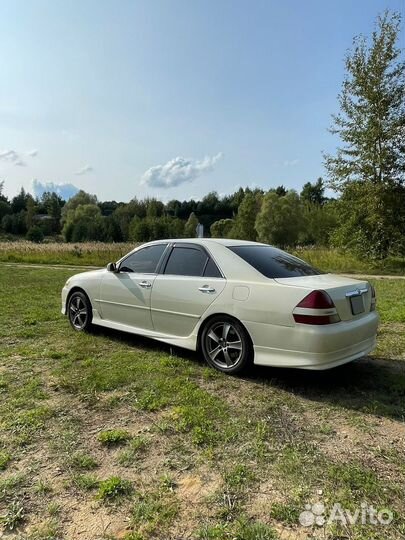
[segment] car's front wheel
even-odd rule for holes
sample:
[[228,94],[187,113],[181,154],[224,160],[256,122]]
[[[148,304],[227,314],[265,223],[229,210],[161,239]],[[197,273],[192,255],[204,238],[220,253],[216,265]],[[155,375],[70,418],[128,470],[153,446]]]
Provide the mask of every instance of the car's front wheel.
[[252,348],[249,336],[242,324],[233,318],[222,315],[218,315],[210,320],[205,326],[202,332],[201,339],[201,348],[205,359],[209,365],[223,372],[234,374],[244,370],[251,363],[252,357]]
[[71,326],[77,331],[82,331],[86,330],[90,327],[92,319],[92,310],[90,302],[87,297],[83,292],[77,291],[70,296],[68,303],[68,315]]

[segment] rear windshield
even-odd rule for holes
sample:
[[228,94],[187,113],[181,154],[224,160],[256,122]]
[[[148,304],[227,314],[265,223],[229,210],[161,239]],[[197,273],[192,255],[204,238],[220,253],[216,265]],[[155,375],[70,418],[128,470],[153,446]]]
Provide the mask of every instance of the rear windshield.
[[228,246],[229,249],[235,253],[265,276],[269,278],[284,278],[322,274],[321,272],[300,259],[274,247],[268,246],[263,246],[245,245],[243,246]]

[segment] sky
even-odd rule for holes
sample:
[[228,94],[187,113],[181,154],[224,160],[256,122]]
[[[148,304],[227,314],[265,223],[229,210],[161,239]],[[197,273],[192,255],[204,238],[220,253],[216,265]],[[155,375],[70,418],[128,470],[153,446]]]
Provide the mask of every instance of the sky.
[[[77,188],[96,194],[100,200],[128,201],[134,197],[154,196],[163,200],[200,198],[211,190],[223,195],[244,186],[270,188],[281,184],[299,191],[304,183],[325,175],[321,152],[333,152],[338,142],[328,131],[344,74],[344,57],[355,35],[371,33],[377,14],[387,8],[400,11],[405,18],[405,0],[119,0],[0,0],[0,180],[5,180],[5,193],[13,197],[22,187],[38,194],[47,188],[68,196]],[[399,44],[405,48],[403,30]]]

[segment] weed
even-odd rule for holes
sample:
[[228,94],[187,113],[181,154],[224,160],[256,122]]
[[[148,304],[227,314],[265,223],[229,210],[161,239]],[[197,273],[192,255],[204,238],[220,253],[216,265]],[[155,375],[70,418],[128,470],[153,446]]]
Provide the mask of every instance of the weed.
[[240,489],[250,482],[254,480],[254,475],[246,466],[242,464],[238,464],[224,474],[224,478],[226,486],[230,490],[238,490]]
[[118,457],[118,462],[122,465],[128,467],[134,464],[141,454],[144,453],[149,443],[148,439],[144,437],[140,436],[136,436],[130,440],[128,447],[121,452]]
[[103,431],[99,433],[98,440],[104,445],[109,446],[113,446],[122,444],[127,442],[131,438],[131,434],[125,430],[119,429],[113,429],[109,430]]
[[177,499],[174,494],[169,494],[160,490],[147,492],[137,495],[133,508],[131,518],[131,525],[135,528],[140,528],[148,535],[161,531],[167,530],[177,515],[178,515],[179,507]]
[[85,491],[89,491],[97,488],[100,483],[98,479],[93,475],[79,474],[72,477],[72,484],[80,490]]
[[48,504],[47,509],[48,512],[50,516],[58,516],[61,512],[61,505],[56,502],[52,502]]
[[14,530],[17,526],[21,524],[25,516],[25,512],[23,504],[19,501],[15,500],[8,506],[6,514],[0,517],[0,521],[6,529],[10,530],[10,531]]
[[74,469],[81,470],[92,470],[98,467],[97,461],[90,455],[77,452],[72,456],[70,461],[71,465]]
[[11,455],[6,452],[0,451],[0,470],[4,470],[8,467],[7,466],[11,459]]
[[99,483],[97,498],[104,501],[112,501],[118,499],[131,493],[133,488],[131,483],[127,480],[122,479],[119,477],[112,477]]
[[270,516],[277,521],[279,521],[288,525],[295,525],[298,523],[299,515],[302,509],[303,508],[291,502],[285,504],[276,502],[271,506]]
[[40,495],[44,495],[49,494],[52,490],[50,483],[42,479],[40,479],[37,483],[35,487],[35,491]]

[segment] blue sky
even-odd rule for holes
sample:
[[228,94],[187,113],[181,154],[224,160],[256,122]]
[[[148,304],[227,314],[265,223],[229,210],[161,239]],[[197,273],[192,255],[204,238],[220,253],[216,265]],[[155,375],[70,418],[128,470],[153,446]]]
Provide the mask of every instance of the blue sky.
[[334,150],[337,142],[327,131],[343,76],[343,57],[355,34],[371,32],[376,15],[387,7],[405,13],[405,0],[254,0],[135,0],[131,1],[89,0],[3,0],[0,4],[0,179],[5,179],[6,194],[13,195],[23,186],[30,191],[34,178],[41,183],[68,183],[96,194],[101,200],[128,200],[133,197],[156,196],[162,199],[200,197],[212,190],[227,194],[240,186],[253,185],[268,188],[281,184],[296,189],[324,174],[321,152]]

